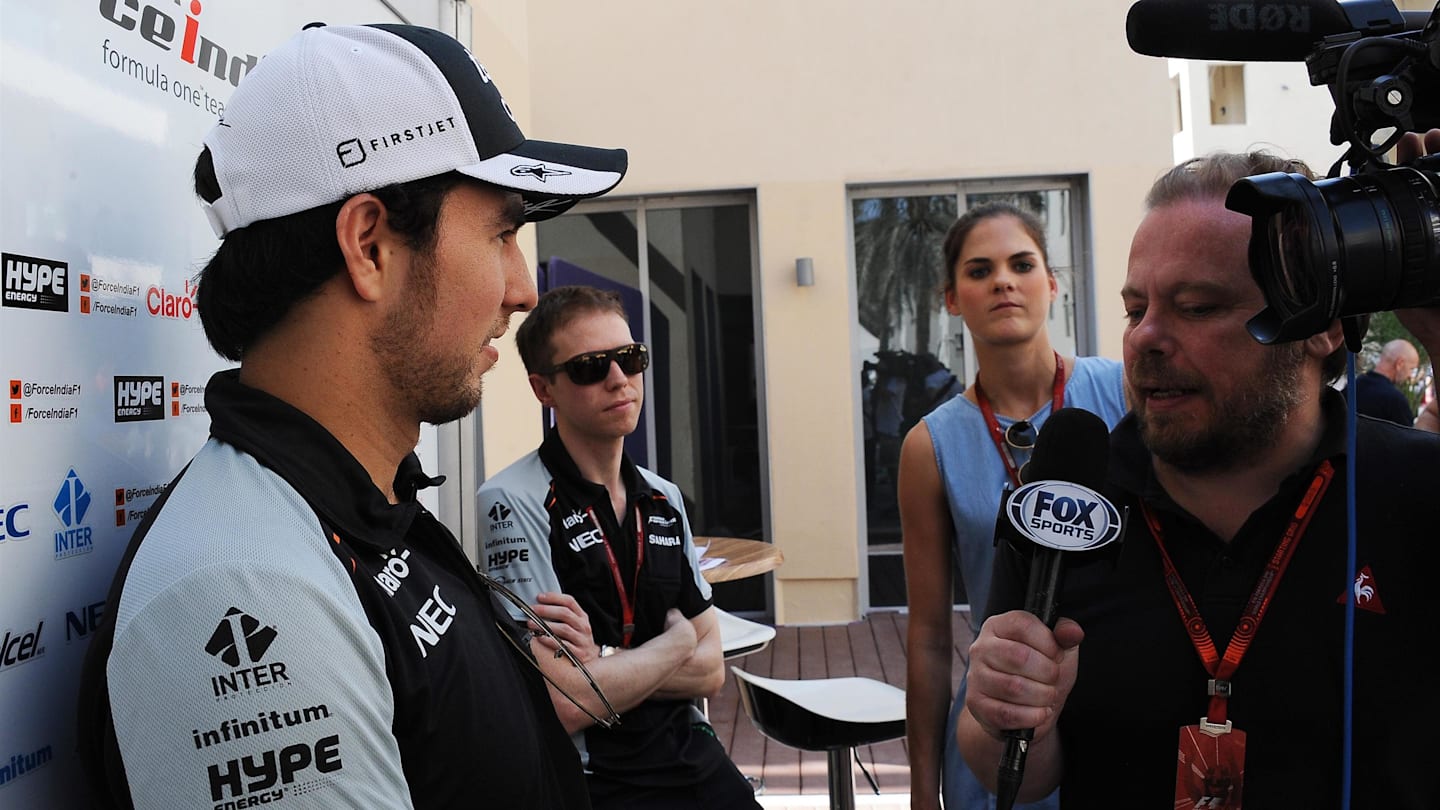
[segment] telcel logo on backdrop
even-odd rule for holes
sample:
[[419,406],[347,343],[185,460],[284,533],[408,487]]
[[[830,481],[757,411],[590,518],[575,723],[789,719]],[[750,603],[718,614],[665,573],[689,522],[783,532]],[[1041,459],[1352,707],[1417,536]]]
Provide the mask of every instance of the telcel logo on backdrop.
[[1115,540],[1121,532],[1121,520],[1118,510],[1097,492],[1077,483],[1054,480],[1043,480],[1024,485],[1013,493],[1007,505],[1008,516],[1013,526],[1025,536],[1040,545],[1063,551],[1086,550],[1097,548]]
[[60,312],[68,312],[69,306],[68,288],[69,274],[68,263],[54,260],[9,253],[0,253],[0,277],[3,281],[3,306]]
[[46,649],[41,644],[41,638],[44,622],[42,618],[33,631],[28,632],[8,628],[0,638],[0,671],[28,662],[43,655]]
[[55,559],[63,559],[87,553],[93,550],[93,538],[91,528],[83,523],[93,498],[72,467],[62,483],[53,503],[55,513],[63,528],[54,534]]
[[159,376],[115,376],[114,381],[115,402],[114,415],[114,422],[127,422],[153,420],[161,420],[165,418],[165,395],[164,378]]

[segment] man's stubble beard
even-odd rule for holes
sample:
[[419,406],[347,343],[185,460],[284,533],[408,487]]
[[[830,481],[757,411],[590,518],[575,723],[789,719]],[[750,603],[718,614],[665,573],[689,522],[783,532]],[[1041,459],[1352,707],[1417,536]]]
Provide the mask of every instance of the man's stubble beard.
[[[1262,370],[1218,404],[1209,422],[1197,429],[1186,423],[1165,424],[1165,418],[1149,419],[1137,408],[1136,415],[1143,443],[1155,457],[1180,470],[1191,473],[1223,471],[1243,466],[1271,449],[1279,439],[1295,405],[1302,399],[1300,388],[1305,355],[1303,344],[1293,343],[1269,348]],[[1146,361],[1143,357],[1138,364],[1142,369]]]

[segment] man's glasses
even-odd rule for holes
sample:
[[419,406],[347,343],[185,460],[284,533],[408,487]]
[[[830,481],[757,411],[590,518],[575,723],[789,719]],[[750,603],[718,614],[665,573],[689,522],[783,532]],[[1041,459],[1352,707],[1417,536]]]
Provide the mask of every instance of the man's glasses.
[[575,385],[585,386],[595,384],[605,379],[609,374],[611,362],[615,362],[628,377],[643,372],[649,365],[648,347],[641,343],[633,343],[610,350],[580,354],[554,366],[538,371],[543,375],[551,375],[564,370]]
[[[546,621],[540,617],[515,593],[487,574],[477,570],[477,574],[490,590],[513,605],[545,635],[557,645],[556,657],[564,657],[581,672],[606,712],[602,718],[570,694],[540,667],[529,647],[530,632],[517,639],[514,634],[514,627],[504,620],[497,620],[496,624],[504,638],[544,677],[547,682],[601,727],[608,729],[620,724],[619,716],[589,671],[560,639],[553,632]],[[501,613],[508,618],[508,613]]]
[[1021,420],[1014,423],[1006,429],[1004,435],[1006,443],[1014,449],[1025,450],[1033,449],[1037,437],[1037,433],[1032,424],[1025,420]]

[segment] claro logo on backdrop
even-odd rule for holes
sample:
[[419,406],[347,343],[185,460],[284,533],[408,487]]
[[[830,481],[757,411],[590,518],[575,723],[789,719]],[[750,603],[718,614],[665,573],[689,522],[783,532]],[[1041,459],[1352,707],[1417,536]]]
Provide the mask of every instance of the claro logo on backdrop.
[[[174,0],[174,4],[182,14],[173,16],[159,6],[134,0],[99,0],[99,12],[102,17],[125,30],[134,32],[145,41],[164,51],[177,50],[180,59],[235,86],[258,63],[259,57],[253,54],[234,55],[212,39],[200,34],[202,3],[197,0]],[[183,21],[177,24],[177,16]]]

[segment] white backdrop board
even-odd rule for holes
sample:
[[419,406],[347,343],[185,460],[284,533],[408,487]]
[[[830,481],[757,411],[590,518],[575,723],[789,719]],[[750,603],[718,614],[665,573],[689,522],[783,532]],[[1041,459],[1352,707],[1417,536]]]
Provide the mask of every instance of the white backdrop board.
[[[209,434],[202,389],[210,375],[226,364],[207,347],[194,307],[194,276],[217,243],[190,189],[191,172],[205,132],[214,124],[235,85],[262,55],[307,22],[352,23],[401,21],[453,30],[455,2],[378,0],[0,0],[0,282],[0,382],[6,386],[5,415],[0,424],[0,809],[84,807],[74,731],[79,668],[89,637],[104,614],[109,583],[135,525]],[[424,438],[426,468],[434,470],[433,429]],[[216,520],[245,521],[246,515],[215,515]]]

